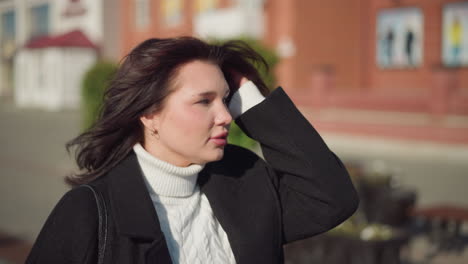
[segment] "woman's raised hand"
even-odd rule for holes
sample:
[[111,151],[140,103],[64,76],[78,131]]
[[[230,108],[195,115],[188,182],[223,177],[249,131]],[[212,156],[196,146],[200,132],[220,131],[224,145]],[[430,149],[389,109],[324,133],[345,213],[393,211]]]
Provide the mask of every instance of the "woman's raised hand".
[[229,73],[230,77],[229,84],[231,90],[231,94],[232,94],[238,90],[243,84],[249,81],[249,79],[245,76],[239,72],[235,70],[230,70]]

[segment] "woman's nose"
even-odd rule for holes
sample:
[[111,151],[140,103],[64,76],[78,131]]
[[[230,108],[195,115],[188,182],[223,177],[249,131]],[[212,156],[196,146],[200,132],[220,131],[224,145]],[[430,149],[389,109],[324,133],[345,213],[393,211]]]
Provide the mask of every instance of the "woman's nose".
[[232,117],[226,105],[223,104],[223,105],[218,113],[217,117],[216,118],[216,123],[222,125],[227,125],[231,123],[232,121]]

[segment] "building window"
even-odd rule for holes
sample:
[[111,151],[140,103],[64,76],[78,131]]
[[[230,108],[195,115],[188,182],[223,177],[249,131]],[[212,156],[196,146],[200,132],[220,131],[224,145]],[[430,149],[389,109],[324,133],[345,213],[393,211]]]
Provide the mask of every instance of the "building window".
[[41,36],[45,35],[49,35],[48,34],[50,30],[49,21],[50,11],[49,4],[43,4],[41,5],[35,6],[30,9],[30,30],[31,28],[30,34],[32,38]]
[[15,26],[15,11],[7,11],[1,15],[0,42],[1,51],[0,49],[1,54],[0,58],[5,59],[11,59],[13,56],[16,47],[15,44],[16,27]]
[[149,25],[150,21],[150,14],[151,10],[150,5],[150,0],[135,0],[135,19],[136,27],[139,28],[143,28]]
[[162,16],[163,20],[163,23],[168,26],[174,26],[179,24],[182,23],[183,17],[183,0],[162,0],[161,3],[162,7],[161,9],[163,12]]
[[196,0],[196,12],[199,13],[203,13],[215,10],[217,8],[219,0]]
[[14,38],[15,34],[15,13],[12,9],[12,11],[8,11],[2,14],[1,19],[1,26],[2,24],[1,32],[2,36],[0,37],[3,39],[7,39]]
[[13,85],[13,78],[14,74],[13,69],[13,60],[16,48],[15,40],[16,32],[15,18],[16,16],[15,11],[11,10],[0,14],[0,80],[0,95],[7,94],[11,94],[12,89]]

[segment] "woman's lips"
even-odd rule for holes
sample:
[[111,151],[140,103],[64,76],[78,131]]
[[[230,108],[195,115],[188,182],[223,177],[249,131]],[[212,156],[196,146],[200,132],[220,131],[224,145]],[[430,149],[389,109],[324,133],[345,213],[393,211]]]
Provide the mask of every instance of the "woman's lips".
[[212,142],[218,146],[223,146],[227,145],[227,140],[228,132],[224,132],[222,133],[217,135],[209,139],[212,141]]
[[225,146],[227,143],[227,139],[225,138],[211,138],[210,140],[215,144],[218,146]]

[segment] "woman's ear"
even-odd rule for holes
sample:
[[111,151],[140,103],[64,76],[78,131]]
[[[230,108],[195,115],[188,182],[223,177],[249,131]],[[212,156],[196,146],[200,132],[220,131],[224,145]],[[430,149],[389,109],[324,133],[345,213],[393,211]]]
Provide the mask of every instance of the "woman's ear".
[[158,123],[158,115],[154,113],[150,114],[144,115],[140,117],[140,120],[144,127],[150,131],[154,131],[156,128],[156,130],[159,128]]

